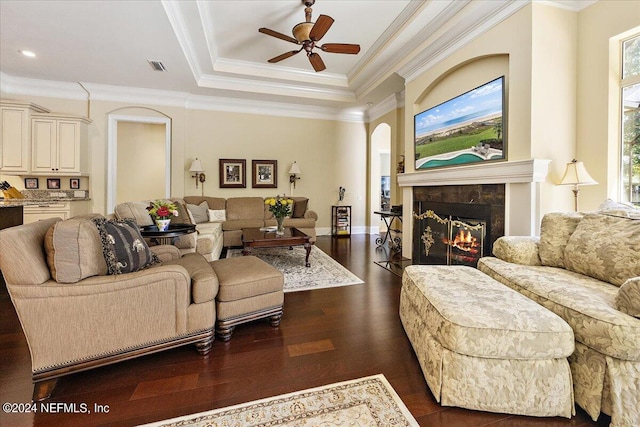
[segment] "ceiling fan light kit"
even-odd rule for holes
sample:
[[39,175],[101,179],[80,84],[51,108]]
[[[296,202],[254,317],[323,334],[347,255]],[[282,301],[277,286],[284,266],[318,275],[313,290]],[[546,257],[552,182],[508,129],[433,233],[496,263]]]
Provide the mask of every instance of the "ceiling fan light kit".
[[320,41],[328,31],[334,22],[334,19],[326,15],[320,15],[315,23],[311,22],[312,12],[311,6],[315,3],[315,0],[301,0],[305,7],[305,21],[294,26],[292,32],[294,38],[267,28],[260,28],[259,32],[302,46],[299,50],[289,51],[268,60],[269,63],[276,63],[292,56],[303,50],[306,52],[312,66],[316,72],[323,71],[326,67],[320,55],[312,50],[316,47],[324,52],[344,54],[357,54],[360,50],[360,46],[356,44],[333,43],[329,43],[322,45],[317,45],[316,42]]

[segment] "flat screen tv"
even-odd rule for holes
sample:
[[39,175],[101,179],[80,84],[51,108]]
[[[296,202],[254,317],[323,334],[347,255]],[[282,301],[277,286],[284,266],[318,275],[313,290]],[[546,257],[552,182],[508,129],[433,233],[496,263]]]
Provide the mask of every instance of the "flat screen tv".
[[459,165],[477,162],[506,160],[506,128],[504,119],[504,75],[414,116],[415,166],[416,170]]

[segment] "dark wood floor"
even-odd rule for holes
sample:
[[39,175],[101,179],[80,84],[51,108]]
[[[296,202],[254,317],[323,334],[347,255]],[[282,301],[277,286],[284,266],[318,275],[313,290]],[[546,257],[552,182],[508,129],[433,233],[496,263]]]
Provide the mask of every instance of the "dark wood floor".
[[[425,382],[414,354],[397,315],[401,278],[373,263],[384,255],[375,249],[374,236],[357,235],[347,239],[318,238],[317,245],[365,281],[362,285],[286,294],[284,314],[280,328],[275,329],[260,321],[238,327],[229,343],[215,342],[208,358],[202,358],[189,346],[61,378],[50,402],[86,404],[92,414],[8,414],[0,412],[0,426],[131,426],[231,405],[303,389],[380,373],[384,374],[421,425],[434,427],[511,426],[606,426],[610,420],[605,416],[596,424],[579,408],[574,419],[521,417],[442,407],[436,403]],[[29,351],[12,305],[4,287],[0,295],[0,401],[5,402],[30,402],[32,390]],[[108,413],[94,413],[95,404],[108,408]]]

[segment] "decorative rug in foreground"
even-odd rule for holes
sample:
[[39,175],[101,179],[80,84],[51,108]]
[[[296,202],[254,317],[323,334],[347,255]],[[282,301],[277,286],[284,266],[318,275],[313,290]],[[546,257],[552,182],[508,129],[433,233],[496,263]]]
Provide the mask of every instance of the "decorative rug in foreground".
[[201,413],[145,425],[145,427],[215,427],[219,426],[232,427],[285,426],[285,427],[338,426],[358,427],[373,426],[380,427],[419,426],[402,401],[382,374],[324,386]]
[[[269,248],[254,248],[251,253],[284,273],[284,292],[289,292],[360,284],[364,282],[340,264],[317,247],[313,246],[309,257],[310,267],[305,267],[305,259],[306,253],[303,247],[298,246],[291,249],[287,247]],[[229,249],[226,257],[242,256],[242,249]]]

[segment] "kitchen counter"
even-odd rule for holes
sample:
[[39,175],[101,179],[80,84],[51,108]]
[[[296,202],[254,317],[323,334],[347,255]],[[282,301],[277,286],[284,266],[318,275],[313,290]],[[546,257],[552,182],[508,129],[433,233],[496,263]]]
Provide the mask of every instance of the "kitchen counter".
[[73,201],[90,201],[90,198],[52,198],[30,199],[24,198],[26,199],[0,199],[0,208],[19,206],[34,206]]

